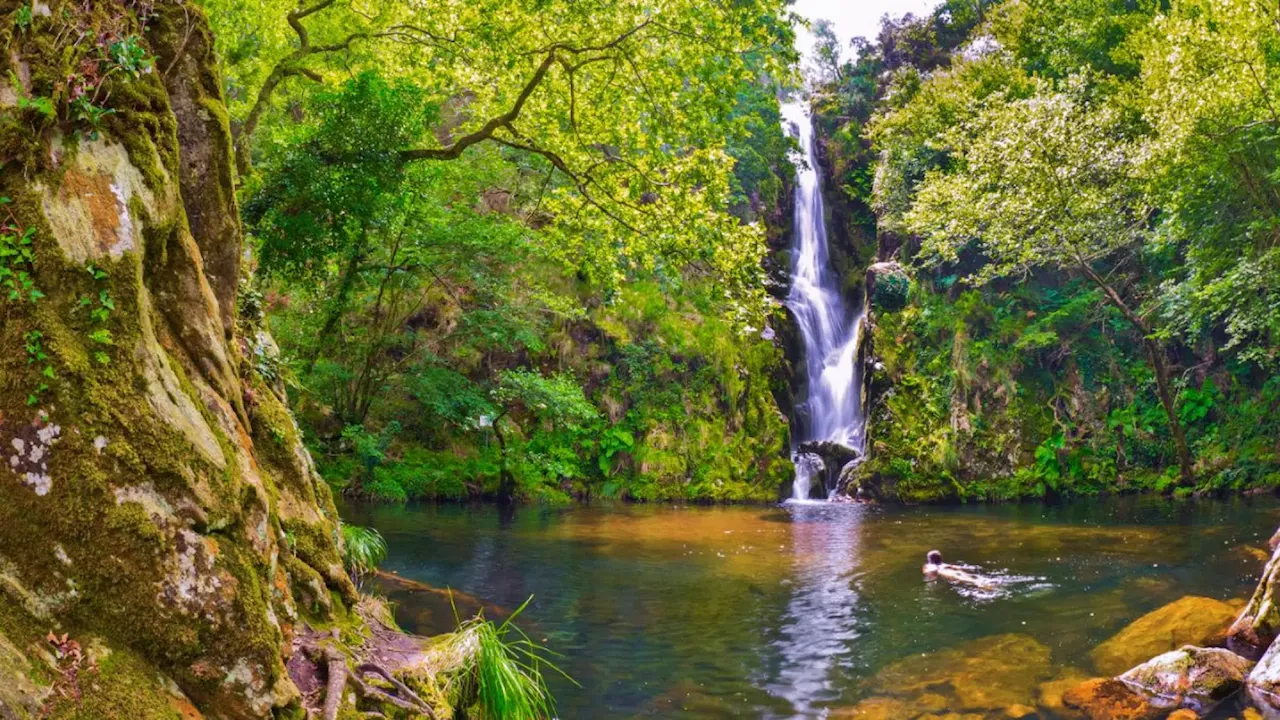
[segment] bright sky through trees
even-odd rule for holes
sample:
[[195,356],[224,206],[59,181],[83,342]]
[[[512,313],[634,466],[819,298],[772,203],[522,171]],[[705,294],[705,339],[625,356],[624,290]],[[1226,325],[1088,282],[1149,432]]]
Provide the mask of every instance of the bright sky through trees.
[[[933,0],[797,0],[793,7],[794,11],[812,22],[821,19],[831,20],[846,49],[850,39],[857,36],[874,37],[879,31],[880,18],[886,14],[897,16],[908,13],[923,14],[929,13],[937,3]],[[800,32],[797,39],[797,48],[807,56],[812,44],[812,35],[807,32]]]

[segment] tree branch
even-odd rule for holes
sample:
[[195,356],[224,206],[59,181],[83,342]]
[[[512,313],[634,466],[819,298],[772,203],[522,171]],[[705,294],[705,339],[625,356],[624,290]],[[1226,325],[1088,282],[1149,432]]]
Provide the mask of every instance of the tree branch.
[[551,67],[556,63],[561,53],[576,55],[586,53],[594,53],[614,49],[652,23],[652,20],[646,20],[604,44],[579,47],[561,43],[553,44],[528,54],[545,54],[544,58],[528,81],[524,85],[512,106],[504,113],[490,119],[478,129],[441,148],[419,148],[402,151],[399,155],[403,161],[432,160],[454,160],[468,148],[481,142],[492,139],[500,128],[508,126],[517,120],[529,98],[542,83]]

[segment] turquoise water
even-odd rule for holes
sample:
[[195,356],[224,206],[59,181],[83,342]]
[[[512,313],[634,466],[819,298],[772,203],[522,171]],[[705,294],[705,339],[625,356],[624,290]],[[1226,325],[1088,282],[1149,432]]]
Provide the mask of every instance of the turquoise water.
[[[535,596],[521,626],[564,656],[561,666],[581,684],[553,683],[561,718],[721,718],[872,717],[860,702],[898,692],[901,672],[884,668],[917,656],[944,666],[973,653],[973,674],[987,685],[1010,690],[996,705],[1016,699],[1035,706],[1037,681],[1092,672],[1088,652],[1142,614],[1189,594],[1225,600],[1247,597],[1263,565],[1257,556],[1280,521],[1280,505],[1273,499],[1186,502],[1124,498],[1063,504],[909,508],[816,504],[769,507],[711,507],[622,505],[500,510],[493,506],[345,507],[348,521],[376,526],[390,543],[386,570],[435,586],[453,588],[508,610]],[[919,567],[931,548],[1006,579],[999,592],[981,593],[923,580]],[[423,634],[448,631],[451,617],[393,593],[403,627]],[[1006,636],[1049,664],[1021,667],[980,655],[993,636]],[[930,697],[959,711],[955,697]],[[996,718],[1001,708],[978,709]]]

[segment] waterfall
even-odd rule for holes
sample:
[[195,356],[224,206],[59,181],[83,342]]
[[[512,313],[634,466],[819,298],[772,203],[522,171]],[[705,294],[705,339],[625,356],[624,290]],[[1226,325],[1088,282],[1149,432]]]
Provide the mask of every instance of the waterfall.
[[[830,441],[852,448],[860,454],[865,450],[865,419],[863,413],[861,370],[858,353],[865,312],[865,301],[851,311],[842,295],[840,279],[831,266],[824,205],[812,121],[807,103],[793,102],[782,105],[782,116],[797,135],[804,163],[797,169],[791,263],[791,288],[785,303],[794,315],[802,339],[807,381],[805,397],[799,399],[794,415],[797,421],[792,437],[797,447],[811,441]],[[814,479],[839,472],[840,468],[825,468],[819,458],[809,453],[793,453],[796,464],[793,499],[810,499]]]

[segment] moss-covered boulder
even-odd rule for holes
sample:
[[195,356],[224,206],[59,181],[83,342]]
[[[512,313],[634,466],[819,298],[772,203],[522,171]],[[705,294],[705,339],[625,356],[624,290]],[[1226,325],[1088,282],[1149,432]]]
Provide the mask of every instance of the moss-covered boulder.
[[1207,710],[1243,687],[1245,678],[1254,663],[1226,649],[1186,646],[1177,650],[1162,654],[1122,674],[1118,679],[1156,699],[1153,704],[1167,706],[1186,706],[1199,710]]
[[[97,671],[102,692],[122,693],[125,678],[146,678],[147,689],[124,692],[119,698],[188,697],[209,717],[266,718],[299,695],[283,669],[298,611],[291,589],[319,577],[341,602],[355,597],[341,566],[335,512],[282,402],[242,359],[241,333],[235,308],[241,241],[233,184],[229,133],[211,37],[199,6],[185,0],[144,3],[55,0],[25,23],[4,25],[0,75],[11,79],[0,95],[0,189],[4,247],[22,249],[0,261],[24,292],[0,299],[0,602],[0,635],[29,662],[28,680],[56,685],[58,675],[41,649],[49,631],[94,639],[108,651]],[[153,717],[103,695],[96,718]],[[122,43],[141,51],[129,67],[107,50]],[[0,16],[11,17],[23,3],[1,0]],[[0,674],[24,665],[5,659]],[[84,108],[87,86],[98,105]]]
[[1142,616],[1093,650],[1090,656],[1096,670],[1103,675],[1118,675],[1148,659],[1186,645],[1202,646],[1220,644],[1225,640],[1226,630],[1236,616],[1236,608],[1225,602],[1205,597],[1187,596]]

